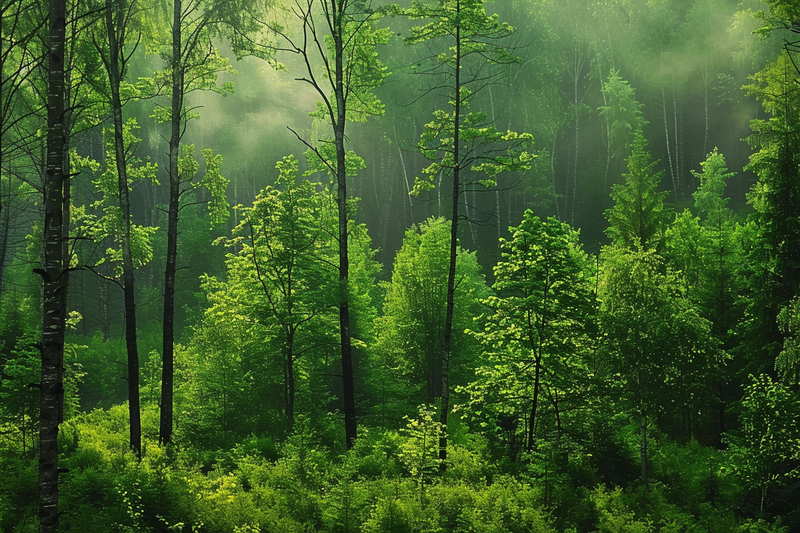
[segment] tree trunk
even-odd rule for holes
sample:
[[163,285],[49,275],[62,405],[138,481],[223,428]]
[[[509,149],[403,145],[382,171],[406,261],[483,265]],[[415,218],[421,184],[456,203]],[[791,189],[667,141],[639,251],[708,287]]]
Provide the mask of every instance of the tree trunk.
[[172,58],[171,134],[169,144],[169,189],[167,235],[167,253],[165,271],[162,348],[162,381],[159,441],[163,444],[172,442],[173,420],[174,335],[175,282],[177,267],[177,244],[180,189],[180,177],[178,173],[178,161],[181,137],[181,118],[183,103],[183,84],[181,28],[182,0],[173,0]]
[[665,139],[667,154],[667,158],[669,163],[671,180],[672,179],[673,191],[677,200],[677,193],[676,170],[674,167],[670,146],[670,139],[667,116],[665,91],[662,84],[662,107],[665,135]]
[[674,136],[675,164],[675,188],[676,186],[675,195],[676,201],[679,201],[682,194],[680,193],[681,181],[682,156],[681,151],[681,147],[679,141],[679,127],[677,103],[674,86],[672,90],[673,102]]
[[111,106],[114,128],[115,161],[118,177],[119,205],[122,213],[123,221],[122,249],[123,257],[123,274],[124,308],[128,374],[128,390],[130,433],[130,448],[141,458],[141,423],[139,389],[139,364],[136,323],[136,312],[133,265],[130,241],[131,223],[129,186],[128,184],[126,155],[123,137],[123,118],[120,94],[120,84],[122,76],[119,59],[122,52],[121,45],[117,40],[113,4],[112,0],[106,0],[106,10],[105,17],[109,43],[109,55],[108,70],[111,93]]
[[39,272],[43,279],[43,307],[42,360],[40,390],[39,469],[38,475],[39,519],[39,533],[55,533],[58,528],[58,442],[59,420],[63,402],[63,359],[65,324],[63,305],[67,292],[66,270],[68,265],[64,256],[64,214],[69,206],[63,203],[63,188],[67,177],[64,172],[66,145],[64,126],[64,60],[66,0],[50,0],[49,19],[50,40],[48,70],[48,119],[46,172],[44,187],[44,268]]
[[[454,89],[453,175],[451,226],[448,275],[446,299],[446,309],[444,338],[442,356],[441,404],[440,421],[443,430],[439,445],[439,453],[440,465],[441,469],[446,469],[447,447],[447,428],[449,409],[449,373],[452,344],[452,337],[454,310],[454,295],[456,270],[458,223],[459,219],[460,173],[460,155],[459,144],[460,140],[461,96],[460,92],[461,86],[460,72],[461,68],[461,28],[459,24],[456,28],[455,44]],[[456,9],[460,15],[460,2],[457,2]]]
[[647,417],[643,407],[642,410],[640,424],[640,448],[641,476],[641,480],[646,484],[648,479],[647,456],[648,454],[647,447]]
[[346,104],[344,96],[344,39],[345,23],[344,2],[337,6],[335,2],[331,2],[334,7],[333,14],[335,65],[335,77],[334,94],[336,102],[336,116],[333,121],[337,159],[337,195],[339,235],[339,267],[340,295],[339,312],[342,377],[346,448],[351,450],[356,439],[357,427],[355,407],[354,374],[350,332],[349,292],[348,281],[349,274],[346,173],[344,144],[346,119]]
[[[0,181],[0,223],[2,224],[2,228],[0,238],[0,294],[2,294],[6,259],[8,247],[8,241],[10,234],[10,210],[6,207],[5,207],[2,189],[2,181]],[[11,194],[9,189],[8,199],[8,203],[10,204]],[[10,190],[10,179],[9,181],[9,188]]]

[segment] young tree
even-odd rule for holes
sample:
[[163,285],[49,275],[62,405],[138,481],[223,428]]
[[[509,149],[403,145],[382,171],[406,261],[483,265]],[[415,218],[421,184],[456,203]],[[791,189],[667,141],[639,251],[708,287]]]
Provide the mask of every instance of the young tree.
[[[132,224],[130,194],[131,183],[128,176],[129,152],[135,142],[125,142],[126,125],[123,115],[123,84],[128,83],[126,79],[128,64],[142,38],[141,31],[136,35],[136,18],[140,9],[136,0],[105,0],[105,10],[102,23],[93,36],[93,42],[104,67],[107,78],[107,101],[113,123],[113,150],[109,153],[115,164],[117,206],[119,210],[119,224],[121,228],[119,237],[122,260],[121,283],[124,295],[124,309],[128,375],[127,379],[130,420],[130,445],[137,455],[141,455],[141,425],[139,407],[139,362],[137,338],[134,263],[131,242]],[[133,32],[133,46],[128,42],[129,32]],[[128,124],[128,133],[133,128]]]
[[[225,94],[233,90],[232,83],[217,85],[217,73],[231,70],[229,62],[221,56],[212,39],[215,34],[230,35],[234,50],[239,54],[250,53],[271,59],[271,50],[252,38],[259,30],[257,18],[267,5],[260,0],[172,0],[171,42],[161,51],[168,68],[157,76],[158,83],[169,89],[170,101],[168,106],[157,106],[154,116],[160,121],[170,123],[168,172],[169,178],[169,191],[167,207],[167,251],[165,265],[163,318],[161,415],[160,419],[159,440],[165,443],[171,442],[173,427],[174,353],[176,276],[178,269],[178,226],[182,195],[196,187],[194,172],[186,172],[181,163],[193,150],[181,144],[188,120],[199,116],[185,105],[186,95],[199,90],[209,90]],[[205,183],[212,197],[210,213],[213,222],[228,214],[222,177],[219,173],[220,156],[214,156],[202,146],[207,165],[211,160],[211,170],[207,169]]]
[[[387,43],[390,33],[389,29],[378,29],[375,24],[377,15],[369,3],[358,0],[296,0],[294,11],[301,24],[301,36],[296,39],[281,31],[286,46],[281,49],[300,56],[305,66],[305,74],[297,80],[310,84],[321,100],[312,116],[328,124],[332,136],[316,144],[297,136],[310,149],[307,153],[310,171],[326,171],[336,183],[338,215],[339,319],[346,447],[350,449],[354,443],[357,432],[353,353],[351,342],[351,324],[349,294],[348,210],[347,176],[354,176],[359,169],[364,167],[363,161],[345,147],[347,121],[363,121],[370,116],[382,114],[384,107],[373,91],[382,83],[387,74],[375,51],[376,45]],[[317,67],[317,60],[323,65]]]
[[636,130],[631,145],[631,153],[627,159],[628,173],[623,175],[626,183],[613,185],[611,196],[616,204],[605,213],[610,225],[606,232],[612,241],[630,249],[639,248],[645,250],[658,248],[664,231],[667,213],[663,201],[668,192],[659,192],[658,187],[664,171],[652,172],[659,161],[652,161],[647,146],[647,142],[640,130]]
[[[139,363],[135,309],[135,294],[129,288],[134,282],[134,270],[148,264],[153,257],[152,238],[158,228],[133,224],[130,210],[129,190],[139,181],[156,181],[157,165],[142,160],[134,155],[140,140],[134,133],[139,127],[135,119],[128,119],[118,133],[116,124],[104,130],[105,156],[103,164],[72,154],[73,165],[88,168],[93,174],[92,182],[96,193],[100,196],[91,206],[97,213],[89,213],[85,208],[77,209],[74,221],[78,231],[98,245],[105,244],[105,254],[98,259],[87,257],[85,267],[104,279],[116,283],[124,292],[128,399],[130,434],[130,447],[137,455],[141,455],[141,424],[139,380]],[[113,265],[113,273],[107,273],[106,264]],[[124,186],[120,181],[120,167],[124,178]]]
[[[443,218],[432,218],[407,230],[402,246],[395,258],[391,281],[384,300],[383,315],[375,320],[378,335],[374,351],[376,362],[373,372],[378,379],[384,410],[387,403],[401,402],[399,412],[391,412],[390,417],[395,418],[424,402],[432,404],[442,393],[442,346],[447,303],[446,286],[449,258],[450,222]],[[463,355],[450,371],[457,377],[456,382],[464,383],[471,372],[477,350],[474,340],[463,332],[473,325],[473,317],[480,314],[479,299],[489,295],[475,254],[459,249],[456,270],[459,280],[454,297],[457,309],[454,317],[455,329],[453,343]]]
[[620,157],[629,148],[636,135],[647,122],[643,119],[641,110],[642,104],[635,99],[635,91],[626,80],[619,75],[619,71],[612,69],[602,87],[605,105],[599,107],[600,114],[606,119],[608,131],[608,156],[607,167],[612,157]]
[[[513,34],[513,28],[506,23],[500,23],[498,15],[486,15],[483,0],[445,0],[430,4],[414,1],[411,8],[397,11],[413,20],[425,21],[422,25],[413,27],[406,43],[442,46],[445,51],[429,58],[422,72],[437,74],[436,89],[444,89],[449,110],[435,110],[433,121],[427,124],[418,144],[419,150],[432,163],[424,169],[425,179],[417,179],[414,188],[416,192],[433,188],[435,177],[444,174],[452,179],[451,231],[447,287],[447,303],[442,348],[442,373],[440,422],[446,428],[450,407],[449,400],[450,390],[449,375],[452,347],[458,229],[461,218],[460,207],[466,193],[474,187],[494,187],[500,172],[527,170],[534,156],[528,151],[533,139],[530,134],[495,130],[485,113],[471,111],[471,105],[477,95],[492,83],[500,82],[500,74],[485,69],[515,63],[518,59],[499,42]],[[440,442],[440,457],[444,466],[447,453],[447,438],[445,433]]]
[[763,513],[768,502],[769,489],[789,478],[796,478],[800,473],[796,468],[787,470],[784,466],[787,462],[800,457],[800,400],[795,393],[782,383],[773,381],[768,375],[763,374],[758,376],[750,376],[752,382],[746,386],[741,405],[741,429],[729,435],[730,445],[729,454],[734,472],[744,485],[759,492],[759,512]]
[[327,231],[331,213],[326,208],[327,193],[315,191],[315,184],[308,181],[297,182],[298,163],[294,158],[289,157],[278,163],[279,176],[274,186],[267,187],[257,197],[251,208],[241,209],[242,220],[234,230],[235,237],[231,242],[239,251],[228,256],[228,272],[227,291],[233,294],[248,294],[237,304],[252,322],[264,326],[272,338],[268,341],[282,356],[284,413],[289,433],[294,425],[297,382],[297,366],[302,355],[315,350],[325,352],[325,346],[334,343],[326,332],[331,324],[330,310],[336,306],[335,241]]
[[697,413],[708,399],[708,388],[719,362],[719,352],[710,333],[710,323],[699,315],[684,293],[679,275],[665,267],[663,259],[652,250],[644,250],[637,245],[632,250],[616,244],[603,248],[601,258],[600,323],[608,341],[606,345],[612,374],[618,375],[630,406],[637,416],[640,433],[641,480],[648,481],[648,427],[653,420],[667,422],[676,415],[681,416],[681,423],[690,427],[681,432],[691,434],[691,419],[685,421],[683,413]]
[[578,232],[552,217],[544,221],[527,209],[520,226],[509,228],[511,239],[502,241],[503,260],[495,266],[495,282],[492,288],[499,294],[481,301],[491,311],[484,330],[473,333],[483,344],[487,361],[476,370],[476,381],[466,388],[471,397],[469,406],[471,411],[491,411],[496,418],[523,419],[525,423],[518,425],[519,429],[526,428],[524,440],[527,451],[533,450],[543,408],[540,404],[545,388],[552,403],[558,428],[562,429],[557,399],[581,388],[581,378],[588,374],[580,355],[590,347],[589,331],[594,295],[593,263],[580,246]]

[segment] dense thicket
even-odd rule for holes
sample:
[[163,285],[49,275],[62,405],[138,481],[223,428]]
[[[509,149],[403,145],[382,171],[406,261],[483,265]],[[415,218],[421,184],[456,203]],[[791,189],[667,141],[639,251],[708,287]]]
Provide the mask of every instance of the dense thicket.
[[800,159],[800,13],[793,0],[694,0],[630,1],[462,0],[400,3],[176,0],[8,1],[2,2],[0,197],[0,531],[405,532],[781,532],[800,531]]

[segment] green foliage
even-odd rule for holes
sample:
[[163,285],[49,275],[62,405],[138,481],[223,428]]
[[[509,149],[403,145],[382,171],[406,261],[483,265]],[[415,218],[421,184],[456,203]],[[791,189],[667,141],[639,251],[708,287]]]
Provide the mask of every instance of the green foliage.
[[747,139],[754,151],[746,168],[757,173],[758,180],[748,195],[748,201],[755,211],[750,217],[752,239],[747,250],[747,274],[750,281],[745,287],[746,303],[745,320],[741,326],[744,346],[742,350],[750,365],[742,374],[768,372],[783,343],[783,335],[777,325],[778,312],[795,296],[800,282],[800,226],[797,221],[800,214],[797,200],[800,196],[800,168],[797,157],[800,139],[794,130],[800,116],[800,95],[796,88],[796,75],[793,59],[785,52],[751,77],[754,82],[744,88],[749,94],[755,96],[769,115],[765,118],[751,121],[752,135]]
[[663,233],[667,214],[663,201],[668,193],[657,191],[664,171],[652,172],[659,161],[651,161],[650,153],[647,149],[647,143],[640,130],[636,130],[631,146],[631,154],[627,159],[628,173],[624,174],[625,184],[613,184],[611,196],[615,203],[614,207],[606,211],[606,217],[610,225],[606,232],[613,242],[632,248],[638,246],[645,250],[658,247]]
[[0,406],[0,427],[3,434],[0,439],[9,450],[14,450],[24,457],[30,456],[38,441],[38,424],[39,398],[38,389],[34,387],[40,380],[41,363],[39,353],[36,347],[38,335],[33,336],[25,335],[18,338],[16,345],[5,354],[3,364],[0,368]]
[[647,123],[642,116],[641,108],[642,104],[635,99],[635,91],[626,80],[619,76],[619,70],[612,69],[609,73],[608,78],[602,88],[604,94],[606,105],[598,107],[600,114],[605,117],[609,128],[609,141],[612,147],[612,154],[617,157],[623,154],[630,147],[636,135]]
[[629,406],[638,413],[642,430],[642,465],[644,474],[646,455],[646,427],[650,416],[657,417],[672,434],[687,437],[693,433],[691,419],[698,414],[713,396],[709,384],[715,382],[723,358],[710,332],[710,323],[700,315],[681,289],[682,285],[679,275],[664,266],[664,260],[652,250],[630,250],[614,245],[604,248],[601,256],[600,311],[601,326],[608,339],[606,347],[612,380],[619,380]]
[[[260,193],[251,207],[238,206],[239,220],[231,238],[219,240],[231,250],[226,257],[227,274],[225,281],[205,275],[203,285],[210,305],[184,354],[189,358],[185,367],[191,376],[184,386],[188,408],[193,415],[191,434],[196,438],[210,430],[217,435],[207,445],[228,434],[241,436],[266,429],[282,431],[290,430],[296,412],[305,413],[316,422],[322,422],[333,394],[327,377],[329,360],[337,343],[336,308],[343,295],[340,289],[336,267],[337,242],[328,230],[335,222],[335,210],[328,190],[317,190],[317,185],[308,181],[297,181],[298,163],[289,156],[277,165],[279,174],[275,182]],[[350,283],[354,320],[353,333],[360,345],[370,340],[376,264],[366,229],[353,223],[351,255],[354,271]],[[278,423],[281,411],[286,424]]]
[[495,425],[500,417],[508,425],[512,420],[521,440],[531,450],[537,426],[542,434],[546,425],[539,420],[550,411],[557,417],[559,409],[572,410],[573,396],[585,394],[588,384],[589,370],[583,358],[592,348],[590,326],[592,321],[594,281],[593,265],[579,243],[577,231],[552,217],[544,221],[528,210],[519,226],[509,228],[511,239],[501,241],[503,260],[496,265],[494,289],[497,295],[481,300],[489,312],[479,320],[486,320],[485,329],[471,332],[483,345],[485,363],[475,369],[476,380],[464,389],[470,396],[468,411],[486,427]]
[[800,332],[800,299],[795,298],[785,307],[781,311],[778,317],[778,321],[782,332],[785,336],[783,347],[776,360],[775,368],[784,381],[789,383],[796,384],[800,381],[800,345],[797,334]]
[[[322,102],[317,102],[315,111],[308,113],[315,121],[314,129],[318,131],[328,126],[327,133],[317,133],[314,138],[319,140],[307,145],[308,176],[316,172],[325,172],[333,178],[339,176],[336,135],[344,131],[345,125],[340,123],[338,106],[342,104],[345,122],[365,122],[369,117],[384,115],[385,108],[375,91],[390,73],[378,57],[376,46],[387,44],[392,34],[390,29],[377,27],[378,15],[370,9],[364,10],[346,2],[325,7],[323,1],[323,13],[330,27],[336,27],[337,36],[325,35],[325,52],[319,50],[325,67],[321,73],[317,73],[309,66],[309,77],[300,80],[310,83],[322,98]],[[359,170],[365,168],[364,160],[354,152],[347,150],[345,154],[344,176],[355,176]],[[341,43],[342,78],[338,79],[338,71],[329,64],[335,62],[337,40]],[[329,80],[329,88],[324,88],[320,81],[323,77]],[[341,87],[341,102],[337,91]],[[311,14],[304,24],[314,18]],[[310,3],[308,7],[309,15],[312,7]]]
[[[444,80],[441,86],[447,89],[447,110],[439,109],[433,112],[433,120],[425,125],[417,148],[431,163],[415,181],[413,192],[417,193],[434,188],[434,179],[442,172],[453,174],[454,178],[465,183],[479,183],[486,187],[496,187],[499,173],[506,171],[517,172],[530,169],[532,160],[537,156],[531,151],[533,136],[528,133],[504,132],[496,130],[485,113],[471,111],[471,103],[478,92],[499,76],[497,72],[487,73],[481,70],[486,65],[493,69],[520,61],[501,41],[513,34],[513,27],[500,21],[498,14],[486,14],[483,0],[449,0],[429,4],[415,0],[409,8],[391,7],[390,12],[425,22],[411,28],[405,44],[435,46],[444,51],[437,53],[432,51],[423,67],[421,63],[412,69],[426,74],[439,73]],[[471,171],[470,176],[458,174],[462,169]]]
[[[744,260],[740,233],[740,220],[727,205],[729,200],[724,194],[726,183],[735,173],[728,173],[724,156],[715,149],[701,165],[702,173],[693,172],[701,183],[694,194],[695,206],[701,218],[692,220],[688,214],[683,215],[685,231],[671,232],[678,227],[679,215],[674,225],[667,230],[667,250],[674,250],[678,254],[667,253],[667,257],[682,271],[687,282],[687,296],[696,303],[704,317],[712,321],[712,332],[726,347],[731,345],[730,332],[741,318],[742,308],[739,296],[742,290],[742,264]],[[677,263],[672,259],[680,256]]]
[[[97,243],[106,243],[105,255],[99,258],[93,258],[91,249],[83,260],[92,269],[97,269],[108,262],[113,268],[113,274],[107,274],[116,278],[122,277],[123,252],[121,244],[125,230],[123,217],[119,202],[119,185],[114,153],[114,128],[104,128],[105,157],[102,164],[73,152],[71,160],[76,169],[83,169],[91,173],[95,193],[99,196],[90,206],[91,210],[81,207],[74,210],[73,215],[78,226],[78,233]],[[135,184],[145,181],[150,181],[156,183],[157,165],[135,156],[136,148],[142,140],[134,135],[139,126],[135,119],[131,118],[123,125],[123,145],[126,151],[126,162],[129,191]],[[130,244],[134,268],[141,268],[153,259],[153,237],[158,228],[130,223]]]
[[[509,131],[503,133],[488,125],[485,113],[469,112],[472,93],[465,87],[460,89],[458,134],[463,145],[455,146],[456,110],[446,111],[438,110],[434,112],[434,120],[425,124],[425,130],[420,138],[419,146],[421,154],[433,162],[422,170],[426,177],[416,179],[412,193],[416,194],[434,188],[434,179],[442,172],[451,172],[455,169],[469,169],[475,175],[484,177],[472,178],[461,177],[465,183],[476,182],[487,188],[497,186],[497,176],[503,171],[514,172],[529,170],[536,155],[531,152],[533,138],[531,134]],[[450,105],[454,106],[456,101],[450,100]]]
[[795,392],[764,374],[750,378],[753,380],[746,388],[741,403],[740,418],[742,429],[729,435],[730,443],[729,454],[732,468],[737,478],[748,488],[758,490],[760,494],[759,512],[763,512],[767,504],[769,488],[784,483],[789,479],[798,477],[800,473],[797,468],[786,468],[787,461],[800,457],[800,402]]
[[400,445],[400,459],[417,485],[421,501],[424,496],[425,486],[428,477],[433,475],[440,469],[439,450],[439,439],[444,435],[445,429],[436,419],[436,410],[434,406],[420,405],[418,416],[414,418],[404,417],[407,422],[406,426],[402,431],[407,439]]
[[[373,374],[382,413],[395,420],[414,409],[414,404],[422,401],[433,402],[440,393],[442,347],[445,323],[447,272],[449,257],[450,223],[443,218],[432,218],[408,230],[401,248],[395,258],[391,284],[387,286],[382,315],[376,319],[377,340],[373,354]],[[451,383],[466,383],[477,351],[474,340],[464,333],[478,312],[479,299],[488,295],[475,253],[459,251],[456,261],[456,276],[459,281],[455,291],[454,352],[460,355],[451,362]],[[423,395],[417,392],[419,387],[425,387]]]

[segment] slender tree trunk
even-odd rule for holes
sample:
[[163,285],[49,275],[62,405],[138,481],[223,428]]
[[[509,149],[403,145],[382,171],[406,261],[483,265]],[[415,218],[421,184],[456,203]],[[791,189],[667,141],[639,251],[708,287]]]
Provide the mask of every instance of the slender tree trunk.
[[573,187],[571,199],[570,214],[570,223],[574,226],[575,207],[577,191],[578,179],[579,153],[579,99],[578,95],[580,68],[578,67],[577,56],[577,49],[576,51],[576,60],[574,82],[574,109],[575,131],[574,153],[573,174]]
[[529,415],[527,444],[526,448],[528,452],[532,451],[535,440],[535,431],[540,385],[541,355],[537,354],[535,357],[535,370],[534,391],[533,398]]
[[[459,220],[460,174],[461,166],[459,145],[460,141],[461,96],[460,92],[461,86],[460,72],[461,68],[461,28],[459,24],[456,28],[455,43],[454,88],[453,176],[451,226],[448,277],[447,284],[445,325],[442,358],[441,403],[440,420],[443,430],[439,445],[439,457],[442,469],[446,469],[447,449],[447,428],[449,409],[449,373],[451,356],[454,309],[454,298],[456,267],[458,224]],[[460,2],[456,2],[456,12],[460,15]]]
[[709,127],[709,115],[708,74],[707,58],[704,54],[704,62],[705,60],[703,76],[704,96],[704,130],[703,151],[702,153],[704,157],[707,153],[707,147]]
[[[561,218],[558,198],[556,188],[555,156],[555,154],[558,132],[559,128],[555,128],[553,132],[553,137],[550,158],[550,167],[553,191],[553,196],[556,214],[556,218],[560,219]],[[565,202],[565,212],[566,210],[566,200]],[[524,209],[524,203],[523,201],[523,211]]]
[[99,326],[103,336],[103,341],[106,342],[110,340],[110,316],[108,306],[108,288],[105,281],[98,279],[98,294],[100,310],[99,311],[100,316],[99,319],[100,323]]
[[337,159],[337,193],[339,236],[339,268],[340,294],[339,313],[343,394],[345,425],[346,449],[352,448],[356,439],[357,429],[355,406],[354,372],[350,333],[349,289],[348,284],[349,274],[346,173],[344,144],[346,119],[346,106],[344,95],[344,4],[336,5],[336,1],[331,3],[335,7],[333,15],[334,29],[333,36],[335,52],[335,84],[334,89],[337,115],[333,121]]
[[682,166],[681,155],[681,148],[679,142],[679,120],[677,103],[674,86],[672,90],[673,102],[674,137],[675,161],[675,197],[678,201],[682,195],[680,191],[681,181],[681,170]]
[[413,225],[413,206],[411,196],[411,188],[409,181],[406,165],[404,159],[403,152],[399,144],[395,125],[393,125],[394,137],[398,152],[403,172],[404,181],[406,188],[407,197],[408,201],[410,218],[409,217],[410,224],[408,225]]
[[43,307],[42,360],[40,390],[39,464],[38,483],[39,507],[39,533],[55,533],[58,528],[59,515],[58,506],[58,442],[59,420],[63,402],[63,359],[65,324],[62,302],[66,299],[67,287],[66,270],[68,265],[64,256],[64,213],[68,206],[63,203],[63,188],[67,177],[64,172],[66,145],[64,126],[65,115],[64,102],[64,62],[66,0],[50,0],[49,19],[50,44],[48,56],[48,124],[46,170],[44,189],[44,268],[39,272],[43,278]]
[[141,427],[139,377],[139,363],[136,324],[136,312],[133,265],[130,240],[131,222],[129,187],[128,183],[126,155],[123,137],[123,118],[120,94],[121,71],[119,61],[121,53],[120,44],[117,40],[116,27],[114,20],[115,12],[112,0],[106,0],[106,26],[109,42],[109,55],[108,70],[111,92],[111,105],[114,129],[115,160],[118,178],[119,204],[123,219],[122,251],[123,255],[123,281],[128,378],[128,390],[130,433],[130,447],[141,458]]
[[639,422],[640,428],[640,465],[641,469],[640,476],[642,482],[646,484],[648,480],[648,456],[647,413],[646,405],[643,396],[643,386],[641,376],[641,370],[637,369],[637,386],[639,390],[639,412],[640,418]]
[[674,166],[670,148],[670,138],[668,126],[665,91],[662,85],[662,102],[663,118],[665,134],[665,140],[667,152],[667,158],[669,163],[671,180],[672,180],[673,190],[676,200],[677,198],[677,193],[676,170]]
[[645,483],[647,483],[648,477],[647,459],[648,453],[647,418],[646,412],[643,405],[641,408],[640,433],[640,451],[641,473],[641,480]]
[[162,383],[159,440],[162,444],[172,442],[173,420],[174,339],[175,283],[177,268],[177,247],[180,189],[180,177],[178,171],[178,161],[181,137],[181,123],[183,103],[183,96],[182,41],[181,26],[182,0],[173,0],[172,59],[171,134],[169,144],[169,187],[167,237],[167,253],[165,271],[162,347]]
[[533,333],[534,329],[532,312],[528,312],[527,317],[530,349],[534,353],[535,363],[534,391],[529,424],[529,431],[527,449],[529,452],[533,449],[535,434],[535,429],[540,389],[544,332],[548,325],[546,313],[547,303],[549,296],[549,268],[547,271],[542,303],[542,310],[538,330],[538,340],[534,340]]
[[287,332],[287,336],[284,361],[285,361],[285,413],[287,420],[287,424],[289,432],[293,429],[294,421],[295,399],[295,390],[294,357],[293,349],[294,339],[294,331],[290,328]]
[[[2,229],[0,237],[0,294],[2,294],[3,287],[6,258],[8,247],[8,240],[10,236],[10,210],[5,206],[2,189],[0,192],[0,218],[2,221]],[[9,189],[8,200],[8,203],[10,203],[11,194]],[[2,187],[2,183],[0,180],[0,190]],[[9,181],[9,187],[10,189],[10,179]]]

